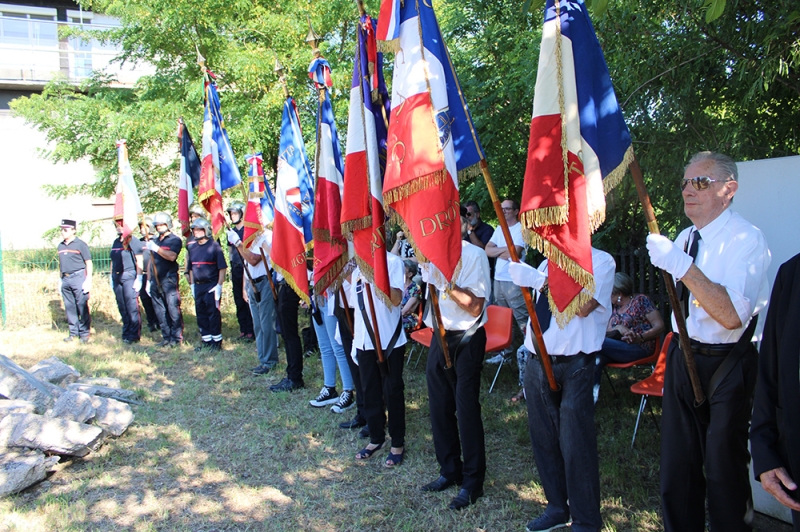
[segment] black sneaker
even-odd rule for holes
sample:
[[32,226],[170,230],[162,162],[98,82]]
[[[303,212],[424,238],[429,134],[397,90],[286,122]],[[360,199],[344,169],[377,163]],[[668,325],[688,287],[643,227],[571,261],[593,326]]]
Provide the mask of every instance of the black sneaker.
[[571,522],[568,516],[566,519],[560,518],[552,518],[545,513],[534,520],[530,521],[525,528],[529,532],[550,532],[568,526]]
[[357,414],[352,420],[344,422],[339,424],[339,427],[343,429],[353,429],[360,428],[366,426],[366,421]]
[[285,378],[277,384],[270,386],[270,390],[274,392],[282,392],[291,391],[304,388],[304,383],[301,381],[293,381],[287,378]]
[[155,343],[156,347],[164,347],[169,345],[170,343],[170,341],[166,339],[164,339],[156,344]]
[[339,400],[338,393],[334,387],[330,387],[323,386],[318,396],[313,400],[309,401],[310,406],[317,408],[323,407],[327,405],[335,403]]
[[339,397],[337,402],[331,407],[331,411],[335,413],[342,413],[347,410],[354,406],[354,394],[352,390],[344,390]]
[[259,365],[251,369],[251,373],[254,375],[264,375],[268,374],[271,370],[271,368],[270,367],[263,364],[259,364]]

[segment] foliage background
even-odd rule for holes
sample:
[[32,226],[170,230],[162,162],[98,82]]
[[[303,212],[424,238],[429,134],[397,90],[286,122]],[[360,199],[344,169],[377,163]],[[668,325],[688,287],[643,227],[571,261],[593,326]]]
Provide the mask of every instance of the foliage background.
[[[251,147],[265,153],[265,168],[275,167],[283,96],[274,67],[277,58],[284,64],[290,89],[298,101],[308,153],[314,150],[316,101],[306,72],[312,53],[305,41],[309,21],[325,40],[320,47],[333,68],[333,99],[342,146],[345,138],[357,8],[353,0],[285,0],[281,2],[232,0],[135,0],[83,0],[83,8],[120,18],[122,28],[95,37],[121,44],[120,62],[151,62],[157,73],[142,78],[133,89],[110,88],[109,80],[98,74],[79,87],[55,80],[40,94],[14,101],[11,108],[46,133],[56,148],[46,155],[53,161],[71,161],[87,157],[97,170],[97,181],[81,190],[101,197],[112,194],[116,180],[115,138],[127,138],[131,161],[146,210],[174,209],[177,174],[176,119],[182,115],[198,143],[202,124],[203,90],[196,49],[206,58],[208,67],[219,75],[223,112],[234,149],[242,164]],[[800,153],[800,12],[794,0],[715,0],[593,0],[594,22],[662,228],[669,235],[686,224],[676,183],[690,154],[706,149],[724,152],[739,160],[786,156]],[[438,0],[434,5],[500,194],[520,198],[542,23],[542,2],[515,0]],[[631,180],[626,180],[610,195],[607,220],[596,235],[595,244],[613,251],[638,247],[647,232]],[[476,199],[488,220],[495,218],[481,179],[462,184],[462,199]],[[78,191],[54,182],[49,191],[58,196]],[[379,0],[367,0],[367,12],[377,15]]]

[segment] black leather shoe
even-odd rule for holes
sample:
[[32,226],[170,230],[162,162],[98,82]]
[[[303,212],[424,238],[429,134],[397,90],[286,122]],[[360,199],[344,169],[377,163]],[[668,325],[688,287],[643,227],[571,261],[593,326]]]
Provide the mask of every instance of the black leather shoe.
[[362,438],[369,438],[370,436],[369,430],[368,427],[363,427],[359,432],[359,437]]
[[155,343],[156,347],[164,347],[169,345],[170,343],[170,341],[165,339],[161,341],[156,344]]
[[285,378],[277,384],[269,387],[272,392],[284,392],[291,391],[304,388],[304,383],[301,381],[293,381],[287,378]]
[[440,476],[435,480],[420,487],[421,491],[430,492],[440,492],[452,486],[456,485],[461,483],[454,480],[449,479],[443,476]]
[[339,424],[339,427],[343,429],[353,429],[360,428],[366,426],[366,423],[360,416],[356,415],[352,420],[345,422]]
[[462,488],[456,497],[452,500],[448,506],[449,509],[454,510],[460,510],[470,505],[475,503],[477,499],[483,495],[483,489],[469,490]]

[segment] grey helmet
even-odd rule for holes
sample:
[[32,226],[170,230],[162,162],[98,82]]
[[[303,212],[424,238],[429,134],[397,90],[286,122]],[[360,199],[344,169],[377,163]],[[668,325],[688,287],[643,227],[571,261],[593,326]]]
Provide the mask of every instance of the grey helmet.
[[234,211],[238,211],[240,216],[240,220],[244,219],[245,205],[243,202],[237,200],[232,202],[226,210],[230,214]]
[[153,221],[153,219],[149,217],[144,217],[140,224],[140,229],[142,225],[146,226],[148,229],[148,233],[151,234],[155,234],[155,227]]
[[155,228],[159,225],[166,225],[169,231],[173,226],[172,217],[167,213],[163,212],[159,212],[154,215],[153,220],[153,224]]
[[201,217],[202,218],[207,219],[208,216],[206,211],[202,205],[194,201],[189,207],[189,212],[190,216],[193,214]]
[[206,219],[202,218],[199,218],[192,222],[190,226],[192,230],[197,229],[204,229],[206,239],[207,238],[211,238],[212,232],[212,228],[210,223]]

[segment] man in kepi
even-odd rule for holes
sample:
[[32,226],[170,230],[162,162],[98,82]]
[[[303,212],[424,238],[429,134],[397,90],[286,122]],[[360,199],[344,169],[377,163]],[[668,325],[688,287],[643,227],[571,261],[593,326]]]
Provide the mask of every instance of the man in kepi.
[[203,343],[194,350],[198,352],[204,349],[220,351],[222,346],[221,317],[219,307],[227,266],[221,246],[211,238],[212,234],[212,228],[209,222],[201,218],[191,223],[191,227],[196,243],[188,252],[187,263],[191,291],[195,304],[197,322]]
[[535,461],[548,503],[543,514],[527,524],[528,532],[544,532],[565,527],[572,517],[572,530],[576,532],[597,532],[601,530],[599,466],[594,416],[593,377],[596,354],[602,347],[607,324],[612,312],[611,301],[615,268],[615,261],[608,253],[592,248],[592,268],[595,284],[595,293],[561,329],[548,304],[548,259],[535,269],[525,263],[511,263],[508,270],[513,282],[519,286],[535,288],[538,292],[536,314],[542,330],[545,347],[551,362],[554,378],[560,389],[556,392],[551,391],[531,325],[526,323],[525,347],[532,353],[526,363],[524,387],[528,403],[528,425]]
[[123,226],[121,221],[115,221],[115,227],[118,237],[113,243],[110,253],[111,270],[110,272],[111,284],[123,324],[122,331],[122,343],[129,344],[139,342],[141,331],[141,321],[138,300],[138,295],[142,285],[143,260],[142,253],[142,244],[139,239],[131,235],[123,239]]
[[[664,386],[660,470],[661,497],[665,530],[669,532],[703,531],[705,526],[705,500],[707,496],[710,530],[734,532],[751,530],[753,511],[748,469],[750,459],[747,442],[757,368],[757,352],[751,341],[757,314],[766,304],[768,297],[767,269],[770,262],[770,254],[763,233],[729,208],[738,188],[736,163],[727,156],[710,152],[701,152],[692,157],[680,182],[685,213],[694,225],[680,233],[674,243],[660,235],[648,235],[647,246],[652,264],[670,273],[678,280],[678,291],[683,307],[697,373],[706,401],[697,407],[684,357],[678,341],[674,339],[668,351]],[[678,328],[673,317],[673,331]]]
[[[433,320],[433,310],[429,308],[425,325],[434,328],[434,337],[430,344],[426,373],[434,447],[440,467],[439,478],[421,487],[423,491],[440,491],[459,483],[462,488],[449,505],[450,509],[459,510],[473,503],[482,495],[486,469],[484,434],[479,397],[486,336],[483,326],[486,321],[485,304],[490,288],[490,275],[487,255],[478,247],[464,240],[462,244],[462,267],[452,284],[446,284],[440,273],[428,263],[422,264],[423,280],[429,283],[430,288],[437,291],[448,352],[454,368],[449,378],[447,374],[445,359],[437,330],[438,326]],[[461,217],[462,238],[466,236],[469,228],[466,217]]]
[[82,343],[88,342],[90,333],[90,316],[88,303],[92,285],[92,259],[90,251],[86,243],[76,237],[76,220],[64,219],[61,222],[61,233],[63,240],[58,245],[58,251],[60,270],[60,289],[64,303],[69,330],[69,336],[63,340],[69,342],[79,338]]
[[153,254],[148,274],[147,291],[151,297],[161,330],[163,339],[157,346],[162,347],[167,346],[174,347],[179,345],[182,341],[183,323],[180,305],[180,297],[178,289],[178,268],[177,259],[182,247],[181,238],[171,233],[172,219],[170,215],[160,211],[154,215],[153,221],[157,235],[147,242],[147,249]]
[[[240,330],[240,336],[235,340],[251,342],[255,340],[253,319],[250,308],[244,297],[244,264],[241,256],[228,238],[230,267],[230,272],[233,290],[233,295],[236,308],[236,315]],[[231,225],[230,231],[235,232],[240,242],[244,232],[244,218],[245,204],[240,201],[233,201],[227,209]]]

